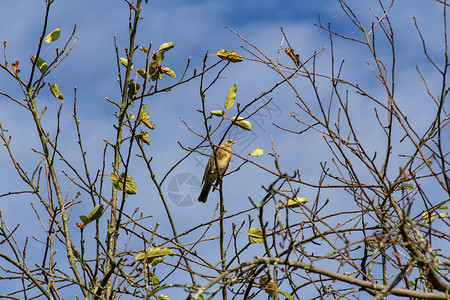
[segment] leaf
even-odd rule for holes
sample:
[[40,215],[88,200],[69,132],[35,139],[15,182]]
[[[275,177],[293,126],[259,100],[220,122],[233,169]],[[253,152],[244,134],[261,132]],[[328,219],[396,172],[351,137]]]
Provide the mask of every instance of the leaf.
[[17,69],[19,65],[19,62],[21,61],[16,61],[16,62],[11,64],[13,68],[14,72],[18,72],[20,70]]
[[277,291],[276,290],[275,282],[272,280],[270,280],[269,276],[261,276],[260,281],[260,287],[271,297],[273,297],[275,292],[276,292],[279,292],[279,288],[277,288]]
[[295,54],[294,49],[286,49],[284,50],[287,55],[291,58],[296,66],[297,67],[301,66],[300,65],[299,55],[297,54]]
[[[119,60],[122,64],[124,66],[127,68],[128,68],[128,60],[125,58],[119,57]],[[131,69],[133,69],[133,67],[131,64]]]
[[161,294],[162,295],[158,295],[155,297],[159,300],[170,300],[170,297],[169,297],[165,295]]
[[258,148],[258,147],[257,145],[256,149],[251,152],[250,155],[258,157],[262,155],[263,155],[264,152],[263,149]]
[[401,184],[395,188],[396,191],[401,190],[412,190],[414,187],[414,185],[410,183],[403,183]]
[[174,48],[174,46],[173,42],[166,42],[168,43],[164,43],[159,47],[159,51],[162,52],[164,52],[169,50],[173,48]]
[[99,220],[102,215],[104,210],[103,205],[99,204],[101,205],[96,205],[90,212],[88,216],[88,219],[92,221],[94,221]]
[[161,62],[164,58],[164,52],[160,53],[156,52],[153,52],[152,56],[152,60],[151,64],[154,66],[158,66],[162,63]]
[[161,67],[161,72],[165,74],[166,74],[171,77],[176,78],[176,75],[174,71],[169,68],[165,67]]
[[224,114],[224,110],[215,110],[213,111],[209,111],[211,114],[217,116],[222,117]]
[[150,139],[148,134],[144,134],[142,138],[144,142],[150,146]]
[[422,213],[422,219],[424,224],[426,224],[430,223],[435,219],[436,215],[436,213],[432,213],[430,216],[430,213],[427,211],[426,211]]
[[52,84],[48,83],[48,84],[50,88],[51,93],[57,98],[61,100],[64,100],[64,97],[62,93],[60,93],[59,89],[56,83],[54,84]]
[[137,72],[142,78],[147,79],[147,75],[144,69],[141,68],[137,70]]
[[295,196],[297,197],[289,199],[288,200],[286,203],[286,207],[293,208],[299,207],[303,205],[310,200],[307,199],[307,198]]
[[[123,184],[125,180],[125,173],[122,173],[119,178],[114,174],[111,174],[110,178],[113,185],[117,190],[122,191],[123,189]],[[131,176],[127,175],[126,178],[126,186],[125,190],[126,194],[128,194],[132,195],[137,193],[137,188],[136,184],[132,178]]]
[[142,123],[143,124],[148,127],[148,128],[153,130],[155,127],[155,126],[149,119],[149,115],[147,111],[146,112],[147,106],[145,103],[139,113],[138,121]]
[[152,283],[152,287],[155,289],[158,289],[160,286],[160,280],[156,275],[152,274],[153,275],[149,275],[149,279],[150,279]]
[[135,258],[136,261],[143,261],[146,257],[147,261],[145,262],[150,263],[154,266],[164,260],[164,256],[168,255],[173,256],[174,252],[168,248],[164,248],[156,247],[154,248],[148,248],[147,250],[139,252]]
[[162,78],[162,72],[161,74],[160,69],[161,67],[159,65],[153,66],[153,62],[150,66],[149,71],[151,80],[154,81]]
[[[438,214],[435,212],[431,213],[431,216],[429,211],[426,211],[422,213],[422,219],[424,224],[430,223],[434,220],[436,216],[439,216],[441,218],[446,218],[448,214],[448,212],[442,212]],[[448,209],[448,207],[444,205],[439,206],[441,207],[436,208],[436,210],[441,210]]]
[[48,43],[52,42],[50,41],[55,41],[59,39],[61,31],[60,27],[58,27],[54,30],[44,38],[44,41]]
[[258,227],[251,227],[247,232],[247,233],[249,236],[249,242],[252,243],[258,243],[260,244],[264,242],[263,235],[261,231],[260,231]]
[[33,55],[31,56],[34,63],[34,60],[37,67],[38,67],[42,74],[45,73],[48,68],[48,66],[45,60],[39,57],[36,60],[36,56]]
[[91,222],[94,221],[99,220],[100,218],[103,214],[104,210],[103,205],[96,205],[90,212],[88,216],[86,217],[85,215],[81,215],[80,218],[83,223],[84,227],[85,226]]
[[84,215],[80,215],[80,218],[83,224],[82,223],[83,227],[82,225],[83,229],[85,225],[86,224],[90,223],[88,221],[88,217]]
[[243,129],[248,130],[250,131],[252,126],[250,122],[241,117],[238,117],[236,120],[236,117],[231,118],[232,122],[233,120],[233,125],[236,125],[242,128]]
[[150,145],[150,139],[148,133],[147,135],[147,131],[142,131],[144,132],[141,132],[135,135],[136,138],[140,139],[145,143],[149,145]]
[[234,63],[243,61],[243,57],[242,56],[238,54],[233,50],[230,52],[228,52],[224,49],[221,50],[217,52],[217,54],[220,58]]
[[134,100],[134,97],[139,90],[140,89],[140,85],[138,83],[134,83],[133,79],[132,81],[131,79],[128,85],[128,95],[129,99]]
[[232,84],[234,85],[229,89],[225,102],[225,108],[227,109],[232,107],[235,101],[237,88],[236,84]]
[[142,46],[138,49],[141,51],[145,53],[149,53],[147,52],[149,51],[147,47],[143,46]]
[[286,297],[286,299],[290,300],[294,300],[294,297],[288,293],[284,291],[279,291],[279,293],[280,293]]

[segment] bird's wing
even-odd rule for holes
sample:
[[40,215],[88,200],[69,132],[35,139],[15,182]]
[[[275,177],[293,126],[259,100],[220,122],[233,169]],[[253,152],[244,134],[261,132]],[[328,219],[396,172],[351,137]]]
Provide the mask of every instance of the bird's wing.
[[212,162],[214,161],[212,161],[213,157],[210,157],[206,166],[205,169],[204,175],[202,180],[202,184],[204,183],[208,173],[209,173],[212,166],[211,160]]

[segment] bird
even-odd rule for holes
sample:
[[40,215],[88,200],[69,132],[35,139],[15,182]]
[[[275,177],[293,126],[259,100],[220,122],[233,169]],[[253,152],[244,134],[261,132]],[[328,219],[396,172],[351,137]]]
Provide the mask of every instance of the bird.
[[[220,182],[221,178],[225,173],[227,169],[231,159],[231,146],[238,141],[227,139],[222,142],[217,150],[211,154],[207,163],[202,181],[203,186],[200,194],[197,201],[205,203],[207,200],[208,195],[210,190],[213,185],[214,181],[216,181],[216,186]],[[217,166],[219,170],[220,175],[218,177]],[[215,164],[217,160],[217,165]]]

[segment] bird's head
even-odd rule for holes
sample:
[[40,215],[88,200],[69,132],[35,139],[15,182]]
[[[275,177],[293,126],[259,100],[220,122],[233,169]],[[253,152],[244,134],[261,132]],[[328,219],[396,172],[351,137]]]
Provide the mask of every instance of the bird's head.
[[237,141],[232,141],[234,140],[226,139],[228,140],[224,140],[220,145],[220,147],[225,147],[229,148],[230,147],[235,143],[237,143]]

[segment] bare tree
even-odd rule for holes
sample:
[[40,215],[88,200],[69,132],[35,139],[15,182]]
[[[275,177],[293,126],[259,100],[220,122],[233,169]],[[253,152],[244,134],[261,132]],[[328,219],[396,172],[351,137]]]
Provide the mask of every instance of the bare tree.
[[[4,41],[4,60],[0,66],[17,84],[17,94],[0,91],[3,98],[21,108],[25,117],[33,120],[40,148],[31,150],[41,157],[37,165],[29,166],[17,160],[9,131],[0,123],[0,136],[12,164],[27,188],[2,194],[0,198],[22,197],[29,193],[35,200],[29,201],[44,234],[20,239],[15,237],[26,233],[19,219],[13,225],[1,218],[0,235],[1,277],[15,283],[0,296],[11,299],[44,297],[51,299],[62,299],[74,294],[93,299],[113,299],[129,295],[139,298],[169,299],[168,293],[187,298],[255,299],[263,297],[277,299],[367,298],[384,299],[389,295],[419,299],[448,299],[450,294],[448,245],[450,240],[447,204],[450,198],[448,114],[446,110],[448,55],[446,1],[435,1],[442,11],[442,58],[430,55],[418,21],[414,20],[424,54],[441,79],[439,90],[433,90],[420,68],[416,66],[435,116],[423,130],[406,111],[407,103],[398,98],[396,91],[396,64],[398,56],[390,14],[394,1],[379,1],[372,11],[374,21],[367,27],[348,2],[338,0],[343,12],[354,26],[354,34],[350,37],[319,21],[316,26],[329,35],[328,45],[308,55],[289,42],[288,35],[281,29],[282,44],[273,58],[237,32],[230,29],[245,44],[239,52],[222,50],[215,55],[206,54],[199,70],[190,68],[189,58],[181,78],[163,61],[174,46],[170,41],[156,48],[151,45],[137,45],[135,40],[145,0],[125,1],[129,11],[129,43],[125,48],[115,43],[117,69],[120,97],[106,100],[117,109],[114,140],[104,140],[102,169],[94,170],[87,158],[77,110],[77,89],[70,98],[46,79],[69,55],[77,40],[75,28],[62,49],[57,49],[54,58],[42,58],[42,46],[60,38],[60,28],[50,31],[47,27],[53,0],[47,0],[42,32],[38,46],[28,66],[30,70],[28,79],[19,74],[19,61],[9,63]],[[235,128],[247,132],[252,130],[252,117],[272,102],[280,86],[289,88],[296,107],[290,114],[294,122],[276,123],[274,136],[295,139],[310,134],[319,136],[331,155],[320,164],[319,177],[312,181],[297,166],[286,168],[280,163],[278,145],[273,139],[269,155],[274,162],[269,166],[257,161],[262,152],[258,148],[247,156],[233,153],[239,164],[224,177],[249,167],[273,176],[274,180],[263,186],[264,195],[260,200],[247,196],[249,207],[228,214],[224,193],[226,182],[217,184],[219,203],[210,221],[182,231],[174,219],[163,186],[167,178],[184,161],[205,155],[203,149],[216,154],[217,145]],[[166,93],[197,78],[199,82],[199,122],[205,125],[201,131],[187,122],[183,123],[192,135],[202,139],[198,145],[179,145],[187,154],[166,170],[156,170],[148,150],[151,134],[157,134],[147,112],[148,99],[159,93]],[[233,85],[226,96],[225,110],[207,111],[208,92],[235,63],[261,64],[280,78],[246,105],[235,103],[237,87]],[[164,209],[158,216],[139,214],[129,200],[138,190],[130,172],[144,167]],[[373,86],[367,87],[345,76],[346,65],[336,53],[336,38],[348,47],[364,47],[368,63],[359,69],[374,76]],[[61,137],[61,112],[71,98],[80,161],[68,156],[59,148]],[[56,100],[56,114],[49,117],[36,99],[48,87]],[[379,133],[381,143],[374,144],[367,137],[367,128]],[[86,212],[75,227],[69,221],[78,209]],[[28,253],[35,244],[44,249],[39,257]],[[210,256],[210,244],[218,245],[218,259]],[[46,128],[44,118],[50,118],[56,125],[55,129]],[[314,199],[304,197],[304,188],[314,190]],[[356,114],[368,115],[365,123],[355,121]],[[321,61],[329,62],[330,69],[323,71],[318,66]],[[365,111],[356,111],[354,107],[363,100]],[[112,191],[105,191],[105,180],[111,180]],[[159,227],[161,220],[169,224],[169,229]],[[136,56],[146,61],[138,67]]]

